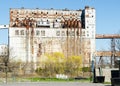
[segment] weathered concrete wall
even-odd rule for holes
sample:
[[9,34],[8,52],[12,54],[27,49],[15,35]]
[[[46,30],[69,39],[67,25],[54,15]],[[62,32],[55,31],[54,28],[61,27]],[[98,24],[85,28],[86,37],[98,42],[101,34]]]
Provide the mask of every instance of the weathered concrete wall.
[[[111,70],[119,70],[116,68],[111,68],[113,69],[108,68],[104,68],[103,70],[102,68],[103,76],[105,76],[105,82],[111,82]],[[99,76],[99,69],[96,69],[96,76]]]

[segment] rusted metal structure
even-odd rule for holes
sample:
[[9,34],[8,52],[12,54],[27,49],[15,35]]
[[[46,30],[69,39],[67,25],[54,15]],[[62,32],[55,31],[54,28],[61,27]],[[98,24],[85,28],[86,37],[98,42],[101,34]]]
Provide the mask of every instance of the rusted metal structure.
[[99,39],[113,39],[116,38],[114,39],[120,38],[120,34],[96,34],[96,37],[94,38]]
[[103,56],[107,57],[111,57],[111,65],[113,68],[113,64],[114,65],[116,61],[116,57],[119,57],[120,55],[120,51],[116,51],[115,46],[115,39],[120,39],[120,35],[118,34],[96,34],[96,39],[111,39],[111,51],[104,51],[96,52],[96,56],[97,56],[101,57],[99,56],[105,57]]

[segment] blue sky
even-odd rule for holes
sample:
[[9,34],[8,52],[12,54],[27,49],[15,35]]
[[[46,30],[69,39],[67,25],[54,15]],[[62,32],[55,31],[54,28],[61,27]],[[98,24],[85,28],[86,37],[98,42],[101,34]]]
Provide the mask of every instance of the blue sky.
[[[62,9],[67,8],[73,10],[80,9],[84,9],[85,5],[86,6],[94,7],[96,10],[96,33],[103,34],[111,34],[118,33],[120,29],[120,0],[7,0],[0,0],[0,24],[9,24],[9,9],[12,8],[22,8],[20,7],[29,8],[34,8],[47,9],[51,8],[58,9]],[[96,41],[97,49],[106,49],[108,48],[110,43],[107,42],[110,40],[98,40]],[[5,30],[0,30],[0,44],[6,44],[7,42],[7,31]]]

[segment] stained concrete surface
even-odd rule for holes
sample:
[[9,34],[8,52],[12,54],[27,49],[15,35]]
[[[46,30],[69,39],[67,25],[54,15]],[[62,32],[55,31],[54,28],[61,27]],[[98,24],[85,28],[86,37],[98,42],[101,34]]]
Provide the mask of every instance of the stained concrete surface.
[[1,83],[0,86],[110,86],[112,85],[108,85],[97,83],[89,83],[75,82],[22,82],[18,83],[6,83],[8,84],[4,83]]

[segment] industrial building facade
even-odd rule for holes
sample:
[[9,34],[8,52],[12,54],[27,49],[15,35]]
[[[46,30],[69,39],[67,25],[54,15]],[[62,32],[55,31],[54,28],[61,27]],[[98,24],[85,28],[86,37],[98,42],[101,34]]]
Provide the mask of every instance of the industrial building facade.
[[31,61],[35,63],[39,61],[41,59],[39,58],[44,58],[44,55],[47,53],[61,52],[62,53],[67,57],[74,55],[78,55],[76,56],[82,55],[83,59],[83,61],[85,64],[89,63],[93,56],[95,51],[95,44],[96,24],[96,20],[95,9],[87,6],[82,10],[67,10],[69,9],[56,10],[52,8],[50,9],[38,9],[40,8],[32,9],[27,9],[23,8],[17,9],[10,9],[10,16],[9,35],[9,48],[11,48],[14,53],[14,56],[16,60],[20,60],[24,62],[31,62]]

